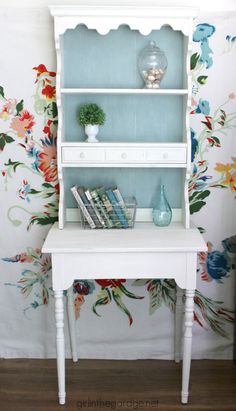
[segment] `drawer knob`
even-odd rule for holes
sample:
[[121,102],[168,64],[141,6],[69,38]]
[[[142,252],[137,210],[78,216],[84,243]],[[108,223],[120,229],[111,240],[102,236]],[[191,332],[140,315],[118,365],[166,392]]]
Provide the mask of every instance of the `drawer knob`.
[[127,153],[123,152],[121,155],[122,160],[123,159],[126,159],[127,157]]
[[168,158],[168,152],[164,152],[163,154],[163,158],[166,159]]
[[84,152],[81,152],[79,156],[82,160],[83,158],[84,160],[85,156]]

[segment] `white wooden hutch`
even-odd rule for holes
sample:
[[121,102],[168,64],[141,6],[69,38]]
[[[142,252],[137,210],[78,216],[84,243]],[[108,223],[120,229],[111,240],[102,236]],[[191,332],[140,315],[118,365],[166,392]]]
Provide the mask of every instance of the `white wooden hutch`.
[[[50,10],[54,20],[55,39],[57,58],[58,153],[58,173],[60,186],[59,223],[52,226],[42,250],[52,254],[52,272],[56,309],[58,376],[60,405],[65,403],[64,336],[63,325],[63,290],[68,290],[68,301],[73,360],[77,361],[73,307],[73,297],[71,289],[74,279],[117,278],[117,273],[130,278],[150,277],[150,271],[154,278],[174,278],[177,284],[175,361],[180,361],[181,323],[181,289],[185,289],[185,328],[183,350],[183,374],[181,398],[182,403],[187,403],[191,355],[191,347],[193,316],[193,301],[196,279],[197,252],[207,250],[199,231],[190,224],[188,193],[188,183],[191,171],[191,143],[189,117],[191,105],[191,83],[190,62],[193,19],[197,12],[191,8],[147,6],[109,5],[102,2],[97,7],[84,4],[76,6],[51,6]],[[79,215],[70,192],[70,187],[74,184],[92,186],[101,183],[106,184],[115,183],[129,194],[136,195],[138,201],[137,220],[134,229],[83,230],[78,220]],[[159,89],[145,89],[137,67],[138,54],[150,38],[154,38],[164,51],[168,60],[168,70]],[[94,102],[104,107],[108,119],[100,134],[100,143],[86,143],[83,131],[76,122],[76,113],[80,105],[89,102]],[[173,212],[173,220],[169,227],[159,228],[152,223],[151,213],[153,192],[160,181],[164,182]]]

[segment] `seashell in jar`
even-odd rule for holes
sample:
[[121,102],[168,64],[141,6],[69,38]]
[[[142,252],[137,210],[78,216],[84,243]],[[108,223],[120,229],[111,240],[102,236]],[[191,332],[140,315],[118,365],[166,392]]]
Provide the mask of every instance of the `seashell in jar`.
[[156,69],[154,68],[152,68],[148,70],[149,74],[151,75],[155,75],[156,71]]
[[148,76],[148,72],[145,70],[143,70],[142,73],[144,78],[146,79]]

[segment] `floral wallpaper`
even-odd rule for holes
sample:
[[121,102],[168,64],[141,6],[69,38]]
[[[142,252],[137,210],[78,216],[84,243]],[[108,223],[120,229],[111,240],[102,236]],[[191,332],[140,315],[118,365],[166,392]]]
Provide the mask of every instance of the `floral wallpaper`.
[[[230,81],[222,89],[218,98],[214,98],[214,85],[211,81],[211,76],[215,77],[214,70],[215,62],[220,60],[230,80],[232,67],[228,67],[228,56],[235,59],[235,51],[236,33],[231,30],[225,35],[220,24],[203,21],[196,24],[193,36],[193,52],[191,58],[191,68],[193,81],[191,119],[192,159],[192,174],[189,187],[190,210],[195,223],[203,234],[208,246],[208,253],[199,253],[198,276],[198,286],[195,296],[195,330],[202,330],[209,350],[213,350],[209,336],[216,335],[223,352],[232,342],[234,315],[233,297],[228,298],[227,290],[232,293],[232,280],[236,249],[236,223],[227,232],[221,225],[221,213],[226,201],[234,204],[236,189],[236,149],[235,138],[236,112],[236,82]],[[20,98],[9,93],[7,79],[1,78],[0,97],[0,109],[1,191],[5,193],[15,187],[14,194],[7,203],[2,196],[5,206],[5,213],[2,217],[5,229],[15,233],[19,231],[29,245],[22,248],[18,242],[12,251],[1,256],[3,279],[0,285],[6,294],[10,289],[14,300],[14,307],[22,312],[24,327],[37,326],[37,312],[43,309],[44,316],[53,299],[50,275],[51,266],[50,256],[41,254],[42,241],[50,227],[57,220],[58,206],[58,192],[56,146],[57,124],[57,114],[55,80],[55,67],[35,60],[31,68],[34,78],[31,90],[25,90],[22,83],[22,94]],[[173,314],[175,307],[175,284],[173,280],[136,279],[134,282],[123,279],[93,281],[75,281],[74,289],[75,313],[79,323],[89,310],[93,317],[93,326],[100,325],[105,313],[112,319],[113,313],[118,309],[119,327],[123,327],[126,320],[131,328],[139,321],[148,321],[148,317],[156,315],[161,307]],[[134,315],[137,309],[144,302],[141,319]],[[217,241],[215,245],[213,229],[217,225]],[[31,101],[30,106],[25,102],[25,95],[30,95]],[[49,355],[39,348],[39,355]],[[228,214],[227,219],[232,221],[235,216]],[[124,335],[128,335],[130,329],[125,328]],[[36,239],[30,243],[32,236]],[[86,304],[88,310],[83,312]]]

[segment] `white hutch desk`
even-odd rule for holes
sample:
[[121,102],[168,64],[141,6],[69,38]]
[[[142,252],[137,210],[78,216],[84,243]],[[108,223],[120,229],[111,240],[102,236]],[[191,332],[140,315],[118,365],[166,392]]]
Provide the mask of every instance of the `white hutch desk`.
[[[181,289],[186,289],[185,310],[185,326],[183,350],[183,372],[181,402],[187,404],[190,367],[194,298],[196,278],[197,253],[207,249],[200,232],[190,225],[188,190],[191,171],[191,138],[189,116],[191,109],[191,73],[190,68],[193,20],[197,10],[185,7],[158,7],[153,0],[146,0],[142,5],[116,4],[102,0],[99,5],[85,4],[74,6],[52,6],[50,10],[54,20],[54,33],[57,58],[57,96],[58,118],[57,146],[58,174],[60,188],[59,211],[59,224],[52,227],[43,246],[43,252],[52,254],[52,276],[55,299],[57,338],[57,361],[60,405],[65,403],[65,365],[63,319],[63,290],[68,290],[69,325],[71,337],[73,361],[77,361],[72,286],[74,279],[116,278],[118,274],[124,278],[174,278],[177,285],[175,361],[180,360],[181,322]],[[78,222],[68,222],[67,211],[71,209],[69,188],[75,184],[91,187],[96,185],[98,176],[103,174],[103,186],[110,184],[106,179],[109,174],[103,171],[110,168],[117,169],[115,182],[120,189],[119,177],[122,169],[126,173],[134,168],[150,174],[143,181],[143,189],[139,187],[139,195],[144,194],[145,205],[137,198],[138,204],[151,215],[151,202],[146,199],[152,195],[153,188],[150,184],[168,176],[170,194],[181,194],[179,201],[172,200],[172,205],[181,203],[182,223],[174,222],[166,228],[159,228],[145,218],[135,224],[134,229],[82,230]],[[168,69],[162,87],[155,90],[145,89],[137,70],[137,58],[149,38],[160,40],[168,60]],[[81,130],[77,133],[76,113],[79,105],[88,101],[94,101],[106,106],[106,114],[114,128],[108,127],[100,143],[85,143]],[[122,176],[130,185],[123,191],[133,196],[133,187],[138,187],[140,172],[134,179]],[[88,183],[86,177],[93,170],[93,179]],[[133,106],[139,108],[132,117]],[[176,176],[181,177],[176,185]]]
[[57,355],[57,360],[59,395],[59,404],[65,404],[65,374],[63,290],[71,289],[68,294],[69,322],[73,360],[77,361],[75,334],[75,322],[73,308],[73,293],[71,287],[74,279],[117,278],[117,272],[124,278],[174,278],[179,288],[177,290],[175,343],[175,360],[179,362],[182,324],[181,319],[181,305],[182,295],[180,289],[186,289],[183,348],[183,361],[181,403],[188,403],[188,392],[191,358],[192,327],[193,323],[194,295],[196,280],[197,252],[206,251],[206,246],[202,237],[196,228],[185,229],[179,223],[172,223],[168,228],[160,228],[151,223],[136,223],[134,229],[118,230],[114,229],[106,230],[87,230],[81,229],[79,223],[67,223],[62,231],[56,223],[50,230],[43,247],[43,253],[52,253],[52,277],[55,300]]

